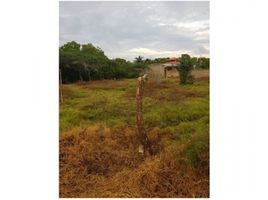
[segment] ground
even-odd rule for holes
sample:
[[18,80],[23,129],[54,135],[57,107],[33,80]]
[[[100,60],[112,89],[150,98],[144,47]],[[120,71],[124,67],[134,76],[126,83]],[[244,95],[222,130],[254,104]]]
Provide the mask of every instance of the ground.
[[84,83],[63,85],[63,93],[64,103],[60,105],[60,197],[209,197],[209,74],[207,70],[194,70],[195,81],[193,85],[180,86],[178,77],[165,79],[158,65],[153,65],[149,73],[149,79],[145,86],[144,99],[144,118],[146,131],[153,148],[153,155],[145,157],[139,154],[137,136],[135,124],[135,96],[137,84],[137,79],[93,81]]

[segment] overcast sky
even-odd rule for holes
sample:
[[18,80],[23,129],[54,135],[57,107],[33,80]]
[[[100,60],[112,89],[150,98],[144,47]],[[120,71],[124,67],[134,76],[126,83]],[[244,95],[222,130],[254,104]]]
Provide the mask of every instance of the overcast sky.
[[209,2],[176,2],[171,2],[60,2],[60,36],[60,45],[73,40],[82,43],[91,43],[95,46],[99,46],[109,58],[121,57],[132,61],[136,56],[140,55],[146,58],[167,57],[177,57],[184,53],[196,56],[204,56],[209,57]]

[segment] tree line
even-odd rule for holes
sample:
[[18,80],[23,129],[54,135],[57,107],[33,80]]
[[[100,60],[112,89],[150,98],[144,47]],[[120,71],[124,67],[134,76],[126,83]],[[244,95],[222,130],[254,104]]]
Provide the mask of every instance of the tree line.
[[[184,55],[188,55],[188,59],[190,59],[192,67],[196,69],[209,69],[209,62],[210,62],[209,58],[203,57],[192,57],[187,54],[181,54]],[[148,58],[144,59],[143,57],[139,56],[135,58],[135,62],[142,62],[146,64],[163,63],[167,62],[170,58],[168,57],[164,58],[160,58],[150,59]],[[182,59],[182,55],[179,59],[179,60]]]
[[120,58],[113,59],[109,59],[99,47],[94,47],[91,43],[82,45],[74,41],[66,43],[59,48],[59,66],[61,71],[62,79],[62,83],[73,83],[79,81],[85,81],[107,79],[134,78],[139,76],[140,73],[149,67],[142,61],[130,62]]
[[[87,44],[80,44],[74,41],[66,43],[59,48],[59,65],[61,72],[61,78],[63,83],[72,83],[80,81],[100,80],[105,79],[113,79],[132,78],[136,78],[143,72],[147,69],[149,64],[158,63],[164,63],[170,58],[165,58],[145,59],[140,56],[136,57],[133,62],[127,61],[121,58],[109,59],[99,47],[96,47],[89,43]],[[206,69],[209,68],[209,59],[205,58],[197,58],[193,57],[191,60],[192,65],[194,65],[198,68],[202,68]]]
[[191,57],[191,61],[194,68],[197,69],[209,69],[210,61],[210,59],[205,57],[198,57],[200,58],[195,57]]

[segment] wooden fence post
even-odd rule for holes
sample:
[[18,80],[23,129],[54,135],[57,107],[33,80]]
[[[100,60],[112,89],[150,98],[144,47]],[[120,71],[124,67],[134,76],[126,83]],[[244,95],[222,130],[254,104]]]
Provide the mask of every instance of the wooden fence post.
[[143,119],[143,98],[144,86],[145,82],[147,79],[147,74],[146,74],[143,76],[138,78],[138,85],[136,95],[136,120],[138,136],[140,144],[139,147],[139,152],[146,156],[146,152],[150,153],[148,154],[151,155],[153,154],[150,143],[146,134],[145,131]]
[[59,69],[59,75],[60,83],[59,87],[60,93],[60,103],[63,103],[63,99],[62,88],[62,78],[61,69]]

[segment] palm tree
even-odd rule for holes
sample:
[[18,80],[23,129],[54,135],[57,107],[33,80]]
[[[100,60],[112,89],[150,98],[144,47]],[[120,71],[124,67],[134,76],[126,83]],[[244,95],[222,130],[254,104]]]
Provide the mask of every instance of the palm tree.
[[135,57],[135,62],[138,63],[142,62],[143,61],[143,57],[139,56],[137,57]]

